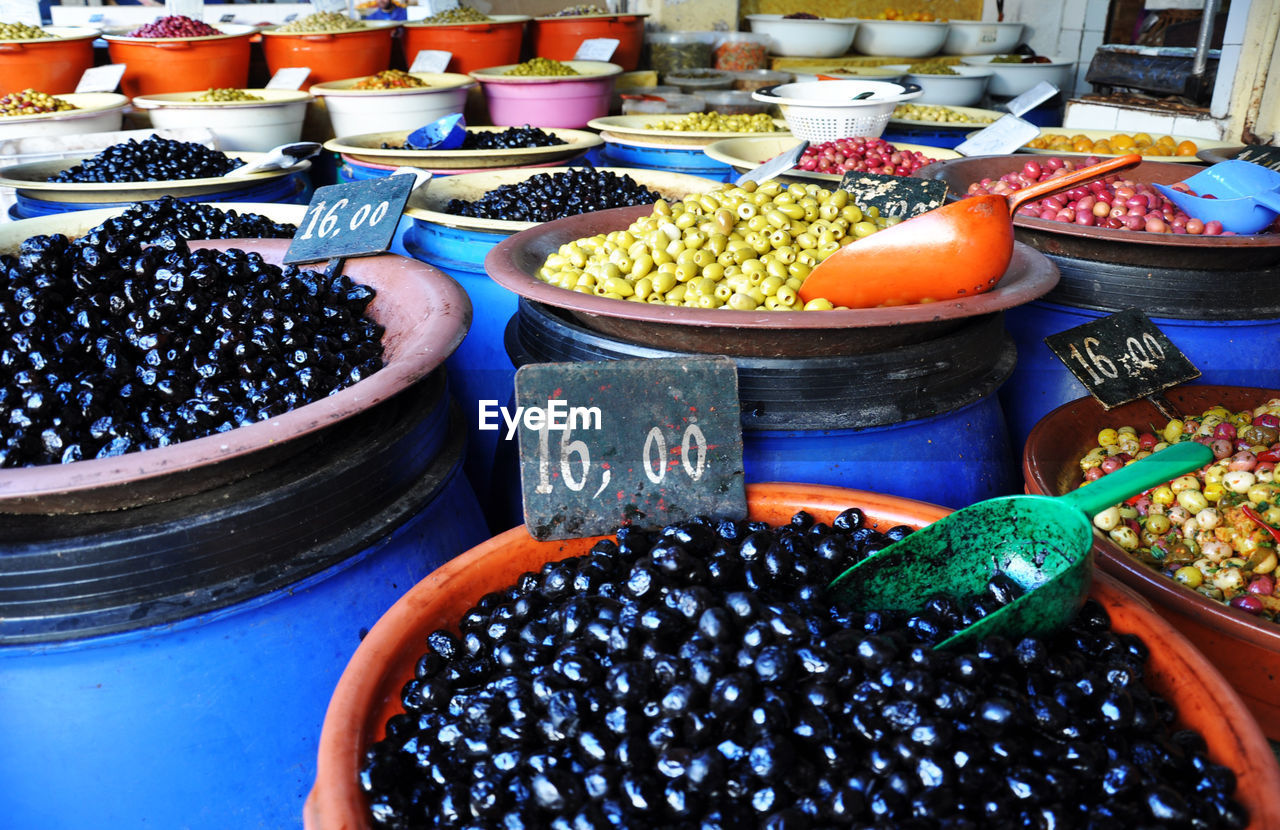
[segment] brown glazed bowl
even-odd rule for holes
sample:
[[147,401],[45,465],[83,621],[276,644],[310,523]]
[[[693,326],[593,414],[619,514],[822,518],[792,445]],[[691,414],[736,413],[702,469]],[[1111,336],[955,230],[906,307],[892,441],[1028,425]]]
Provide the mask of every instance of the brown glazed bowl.
[[[340,678],[328,708],[321,733],[315,782],[303,809],[306,830],[370,830],[368,805],[357,781],[365,750],[384,735],[387,718],[403,710],[399,690],[411,678],[428,634],[442,627],[455,630],[461,615],[483,595],[512,583],[523,572],[537,570],[543,563],[585,553],[598,537],[536,542],[523,526],[504,532],[437,568],[393,605],[362,640]],[[1139,634],[1150,649],[1145,682],[1176,706],[1180,723],[1203,734],[1212,760],[1230,767],[1238,778],[1236,797],[1251,813],[1250,830],[1272,830],[1280,826],[1280,768],[1257,726],[1219,672],[1139,596],[1105,574],[1096,574],[1089,594],[1108,609],[1114,630]],[[822,485],[772,483],[747,485],[749,518],[784,525],[797,510],[804,509],[826,522],[848,506],[861,506],[873,527],[884,528],[903,523],[917,528],[952,512],[945,508],[910,499]]]
[[697,309],[629,302],[566,290],[537,279],[536,273],[548,256],[569,241],[622,229],[653,211],[651,205],[598,211],[544,223],[507,238],[494,247],[485,259],[485,270],[494,281],[523,297],[550,306],[566,309],[580,324],[596,332],[634,343],[669,349],[675,342],[685,351],[755,357],[794,357],[867,354],[942,336],[960,326],[968,318],[1026,304],[1048,293],[1059,283],[1058,269],[1044,256],[1016,242],[1012,261],[997,287],[981,295],[939,302],[882,308],[821,311],[739,311],[723,309]]
[[[1098,566],[1141,594],[1221,671],[1250,709],[1269,738],[1280,739],[1280,626],[1210,599],[1141,564],[1099,533],[1095,533],[1094,549]],[[1025,449],[1023,469],[1028,492],[1055,496],[1071,491],[1083,481],[1078,461],[1094,444],[1100,429],[1127,425],[1162,424],[1167,420],[1145,399],[1106,411],[1090,396],[1063,405],[1046,415],[1029,434]],[[1167,390],[1164,394],[1177,410],[1197,414],[1219,403],[1233,410],[1249,409],[1280,393],[1276,390],[1230,386],[1190,385]]]
[[[466,335],[471,319],[471,305],[465,293],[450,277],[423,263],[393,254],[347,260],[343,273],[378,292],[367,313],[384,328],[384,367],[374,374],[330,396],[265,421],[178,444],[107,458],[33,467],[0,469],[0,513],[82,513],[118,509],[190,495],[245,476],[297,451],[326,428],[377,405],[419,381],[442,364]],[[292,240],[285,239],[191,241],[191,248],[241,249],[260,253],[268,263],[280,264]]]

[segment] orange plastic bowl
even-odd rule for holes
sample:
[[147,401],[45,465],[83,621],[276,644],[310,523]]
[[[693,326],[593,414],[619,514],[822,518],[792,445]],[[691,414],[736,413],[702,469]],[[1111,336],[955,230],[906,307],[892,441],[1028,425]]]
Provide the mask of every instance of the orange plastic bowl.
[[212,88],[243,88],[248,86],[250,42],[257,30],[253,25],[219,24],[222,35],[186,38],[146,38],[128,37],[122,32],[105,35],[111,62],[126,64],[126,69],[120,87],[122,93],[130,97]]
[[327,33],[278,33],[271,29],[262,30],[262,47],[269,72],[273,74],[282,67],[310,67],[311,73],[301,87],[356,77],[373,75],[390,67],[393,31],[403,24],[397,21],[366,21],[367,28]]
[[[1280,741],[1280,683],[1280,624],[1268,622],[1208,598],[1141,564],[1107,539],[1099,536],[1094,546],[1099,566],[1153,602],[1161,614],[1202,652],[1210,656],[1213,664],[1243,699],[1270,738]],[[1096,444],[1097,433],[1103,428],[1166,422],[1159,412],[1144,400],[1105,411],[1093,398],[1087,397],[1063,405],[1044,417],[1028,436],[1023,465],[1028,492],[1058,496],[1078,486],[1083,477],[1077,461]],[[1163,394],[1179,411],[1199,413],[1219,403],[1235,411],[1254,407],[1280,394],[1278,390],[1231,386],[1191,385],[1168,390]]]
[[452,57],[444,72],[464,74],[490,66],[519,63],[526,22],[531,18],[525,15],[493,15],[493,22],[435,25],[418,22],[405,23],[403,32],[405,60],[411,65],[420,50],[438,50],[450,52]]
[[93,42],[98,35],[98,30],[84,27],[41,27],[57,38],[46,40],[0,40],[0,96],[29,88],[55,95],[73,93],[83,72],[94,65]]
[[645,15],[591,15],[535,18],[530,24],[530,48],[532,55],[563,61],[574,59],[578,49],[584,40],[600,38],[618,39],[619,44],[609,61],[622,67],[623,71],[634,71],[639,67],[641,49],[643,44]]
[[[342,675],[328,709],[321,734],[316,780],[304,807],[304,820],[307,830],[363,830],[370,827],[367,805],[356,780],[365,749],[383,736],[387,718],[401,711],[400,689],[412,677],[427,634],[440,628],[454,628],[462,613],[485,594],[511,584],[522,572],[535,571],[545,562],[583,554],[599,537],[553,542],[536,542],[522,526],[501,534],[446,563],[416,585],[382,617],[363,640]],[[1280,790],[1280,768],[1256,725],[1224,678],[1140,597],[1105,575],[1097,576],[1090,595],[1106,606],[1116,630],[1141,634],[1151,651],[1146,678],[1152,688],[1176,703],[1182,725],[1200,730],[1214,760],[1232,767],[1238,778],[1237,798],[1251,811],[1251,830],[1272,830],[1280,825],[1280,803],[1273,795]],[[944,516],[949,509],[912,500],[841,488],[804,484],[760,484],[746,487],[751,518],[781,525],[802,507],[824,522],[850,506],[860,506],[877,528],[885,529],[900,523],[918,527]]]

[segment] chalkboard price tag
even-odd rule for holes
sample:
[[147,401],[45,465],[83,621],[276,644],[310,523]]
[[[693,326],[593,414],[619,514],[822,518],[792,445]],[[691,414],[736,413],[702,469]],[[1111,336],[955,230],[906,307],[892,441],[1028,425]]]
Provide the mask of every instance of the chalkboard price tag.
[[1280,172],[1280,147],[1265,145],[1250,145],[1234,157],[1237,160],[1248,161]]
[[273,89],[299,90],[311,73],[310,67],[282,67],[276,71],[266,84],[264,88]]
[[234,13],[227,13],[220,16],[219,21],[221,23],[231,23],[235,20],[236,16]]
[[531,535],[543,541],[611,532],[622,524],[653,528],[702,513],[739,519],[746,515],[740,411],[735,363],[724,356],[525,365],[516,373],[516,413],[480,408],[480,429],[518,430],[525,521]]
[[620,43],[619,39],[609,38],[593,38],[583,40],[574,56],[574,60],[606,61],[610,60]]
[[406,175],[393,175],[385,178],[320,187],[316,190],[283,261],[287,264],[293,264],[380,254],[389,249],[406,202],[416,183],[415,177]]
[[1011,114],[1003,116],[957,145],[954,149],[963,156],[1004,155],[1012,153],[1032,139],[1039,135],[1039,127]]
[[948,188],[947,183],[943,181],[852,171],[844,173],[840,188],[851,194],[852,200],[863,210],[873,207],[878,208],[881,216],[894,216],[906,219],[914,217],[940,206],[944,203]]
[[107,64],[86,69],[77,83],[75,93],[114,92],[118,86],[126,69],[126,64]]
[[811,143],[803,139],[799,144],[738,177],[734,184],[741,186],[745,181],[753,181],[757,183],[763,183],[795,167]]
[[1135,400],[1157,396],[1164,390],[1199,377],[1201,373],[1141,310],[1129,309],[1047,337],[1043,340],[1053,352],[1085,386],[1091,395],[1107,410]]

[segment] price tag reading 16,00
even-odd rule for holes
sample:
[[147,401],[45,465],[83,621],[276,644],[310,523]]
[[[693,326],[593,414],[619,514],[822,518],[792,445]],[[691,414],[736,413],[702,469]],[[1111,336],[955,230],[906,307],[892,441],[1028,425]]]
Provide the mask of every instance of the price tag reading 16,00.
[[386,178],[322,187],[315,191],[284,260],[286,264],[306,263],[329,259],[372,255],[382,253],[389,249],[406,202],[415,185],[415,177],[410,175],[393,175]]
[[502,412],[503,429],[518,427],[525,520],[530,533],[537,539],[557,539],[611,532],[623,523],[652,528],[702,513],[741,519],[746,514],[740,412],[735,364],[729,359],[708,357],[611,361],[569,364],[535,364],[522,367],[516,375],[516,413]]
[[1157,393],[1200,376],[1200,372],[1144,313],[1134,308],[1044,338],[1045,343],[1084,385],[1106,410]]

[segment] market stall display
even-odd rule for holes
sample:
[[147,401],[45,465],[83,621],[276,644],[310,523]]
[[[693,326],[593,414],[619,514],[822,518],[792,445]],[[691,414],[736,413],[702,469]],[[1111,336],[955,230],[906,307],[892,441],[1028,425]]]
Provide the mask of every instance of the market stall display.
[[[261,32],[263,53],[269,72],[273,74],[283,67],[309,67],[311,71],[303,86],[337,82],[355,77],[372,75],[390,67],[393,34],[403,24],[398,21],[375,20],[367,21],[350,20],[339,15],[346,23],[340,28],[317,26],[316,30],[296,31],[285,27],[301,24],[306,18],[276,27],[265,27]],[[225,86],[244,86],[240,83]]]
[[403,27],[404,52],[410,65],[420,50],[437,50],[450,52],[451,57],[445,71],[463,74],[497,64],[513,64],[519,61],[527,22],[532,18],[526,15],[481,15],[482,20],[441,19],[449,13],[444,12],[418,21],[406,22]]
[[300,139],[307,106],[312,99],[309,93],[301,91],[266,89],[245,90],[244,89],[181,92],[133,98],[133,107],[146,113],[152,125],[158,129],[190,127],[208,127],[224,150],[263,152]]
[[38,28],[42,36],[33,38],[30,26],[24,35],[18,29],[0,30],[0,95],[32,88],[54,94],[73,93],[84,71],[94,65],[93,43],[99,34],[97,29],[86,27],[50,27]]
[[548,62],[498,66],[472,71],[469,75],[480,83],[484,93],[490,119],[495,125],[506,126],[530,124],[539,127],[582,128],[593,119],[608,114],[616,78],[623,70],[619,64],[597,61],[556,60]]
[[[430,651],[420,664],[424,673],[420,681],[415,666],[426,643],[460,643],[475,622],[487,619],[493,608],[485,603],[468,613],[481,596],[520,579],[521,572],[530,572],[529,588],[542,585],[547,579],[567,577],[590,560],[603,570],[598,582],[606,582],[613,555],[650,562],[645,555],[655,538],[635,531],[620,536],[616,545],[593,538],[564,543],[535,543],[518,530],[491,540],[419,585],[378,623],[352,661],[337,692],[326,723],[316,785],[309,798],[306,813],[309,828],[318,830],[345,825],[357,828],[371,826],[366,797],[359,787],[359,768],[367,757],[379,765],[395,754],[394,745],[406,741],[413,733],[407,718],[392,717],[402,711],[401,690],[435,689],[449,675],[430,670],[451,666],[453,661]],[[1267,783],[1277,774],[1265,745],[1246,723],[1236,725],[1236,733],[1250,748],[1242,759],[1236,737],[1222,735],[1218,694],[1235,698],[1208,662],[1187,651],[1182,639],[1130,593],[1105,577],[1094,583],[1094,595],[1103,605],[1090,605],[1085,618],[1090,631],[1108,642],[1107,619],[1117,630],[1135,633],[1148,645],[1137,653],[1150,656],[1144,672],[1153,691],[1168,698],[1184,719],[1181,725],[1200,729],[1214,748],[1209,751],[1220,762],[1240,765],[1240,798],[1249,791],[1245,779],[1254,774]],[[865,523],[883,533],[898,523],[914,528],[944,513],[930,506],[909,504],[868,493],[798,485],[773,485],[749,491],[753,519],[764,521],[752,527],[764,537],[768,532],[766,522],[783,526],[798,509],[806,511],[789,532],[802,533],[815,521],[831,527],[845,524],[838,512],[853,503],[866,507]],[[690,707],[707,695],[710,701],[726,691],[723,679],[713,669],[703,692],[695,669],[690,686]],[[753,705],[762,710],[762,724],[772,723],[780,715],[764,714],[771,706],[784,707],[784,701],[746,685],[752,703],[741,709],[745,718]],[[785,787],[802,787],[816,776],[787,776],[780,767],[770,767],[776,774],[757,785],[775,791]],[[748,627],[756,612],[739,613],[737,600],[727,600],[726,625]],[[867,650],[890,664],[900,649],[887,637]],[[738,821],[739,799],[717,798],[719,814]],[[761,763],[777,759],[765,727],[755,727],[764,746],[760,751]],[[653,581],[654,590],[680,593],[664,572]],[[1248,806],[1255,823],[1267,806],[1261,793]],[[861,799],[838,799],[838,814],[853,813]],[[690,652],[688,657],[672,658],[673,671],[688,660],[701,667],[705,661]],[[801,707],[834,705],[832,697],[807,698]],[[717,606],[715,587],[709,593],[699,592],[704,608]],[[715,540],[718,527],[729,533],[730,524],[710,524],[705,535]],[[666,746],[678,746],[694,738],[673,735]],[[582,558],[559,567],[551,563],[568,555]],[[729,572],[711,584],[735,584]],[[495,796],[495,811],[507,809],[505,798]],[[545,776],[552,782],[563,781],[553,769]],[[732,707],[714,720],[732,719]],[[696,545],[695,529],[690,528],[688,544]],[[733,536],[724,543],[731,547],[740,544]],[[625,591],[619,602],[635,602]],[[390,785],[395,776],[375,777]],[[390,802],[387,810],[396,810],[401,802]],[[607,672],[620,680],[625,671]],[[599,783],[607,789],[613,783],[607,778]],[[418,707],[418,697],[409,698],[410,705]],[[463,620],[461,628],[453,628],[452,621]],[[1136,692],[1142,686],[1133,683],[1128,687]],[[870,776],[863,784],[872,792]],[[664,783],[654,785],[657,789],[674,786]],[[880,729],[887,736],[895,726]],[[1133,642],[1123,633],[1120,642]],[[742,822],[755,813],[742,813]],[[1230,820],[1243,824],[1242,815]],[[606,733],[600,741],[613,741]],[[761,649],[773,655],[762,641]],[[687,532],[673,527],[673,534]],[[673,617],[672,626],[683,624]],[[858,511],[859,525],[865,515]],[[750,755],[743,745],[743,757]]]
[[466,75],[449,73],[408,73],[423,85],[414,87],[400,86],[389,88],[362,88],[362,84],[373,76],[352,77],[316,84],[309,88],[310,94],[323,101],[333,133],[337,136],[416,129],[447,115],[463,113],[469,92],[477,83]]
[[[1243,515],[1242,505],[1254,504],[1250,491],[1256,487],[1269,489],[1272,484],[1259,481],[1269,464],[1256,456],[1253,470],[1229,470],[1239,452],[1231,440],[1231,453],[1196,476],[1171,483],[1100,518],[1104,527],[1117,520],[1096,546],[1099,566],[1143,595],[1223,673],[1271,739],[1280,738],[1280,711],[1271,694],[1270,668],[1280,653],[1280,627],[1254,611],[1252,598],[1265,605],[1265,594],[1251,593],[1249,587],[1267,573],[1244,581],[1242,593],[1229,564],[1241,546],[1257,545],[1242,561],[1266,567],[1265,556],[1275,549],[1273,539]],[[1048,414],[1030,434],[1023,468],[1031,492],[1058,493],[1080,485],[1087,477],[1081,461],[1088,457],[1091,468],[1100,453],[1089,454],[1102,438],[1109,448],[1137,441],[1139,452],[1154,439],[1181,438],[1189,431],[1212,442],[1220,424],[1232,425],[1263,407],[1263,414],[1251,418],[1266,430],[1266,403],[1277,395],[1275,389],[1210,385],[1185,385],[1163,393],[1183,419],[1174,424],[1143,400],[1105,411],[1091,398],[1077,399]],[[1228,474],[1238,486],[1243,473],[1254,475],[1255,483],[1238,494],[1225,483]],[[1227,418],[1198,435],[1206,420],[1222,413],[1218,406],[1229,410]],[[1144,552],[1154,544],[1169,552],[1167,564]],[[1227,590],[1242,598],[1234,608],[1223,602]],[[1170,530],[1156,535],[1162,527],[1158,514],[1169,520]],[[1116,464],[1114,457],[1103,450],[1101,463]],[[1208,525],[1218,522],[1210,531],[1200,528],[1201,515]],[[1171,493],[1174,501],[1160,509]],[[1269,511],[1258,503],[1259,516]],[[1193,513],[1182,501],[1198,509]]]
[[242,88],[248,86],[250,41],[258,33],[258,27],[238,24],[220,24],[207,34],[187,34],[205,29],[184,25],[160,25],[167,18],[160,18],[148,28],[121,30],[108,31],[103,34],[111,62],[125,64],[127,68],[120,82],[120,91],[128,97],[176,92],[197,88]]

